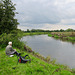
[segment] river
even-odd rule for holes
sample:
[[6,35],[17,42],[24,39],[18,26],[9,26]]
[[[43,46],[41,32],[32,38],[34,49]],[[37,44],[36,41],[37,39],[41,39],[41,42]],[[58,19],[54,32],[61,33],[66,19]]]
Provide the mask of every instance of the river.
[[52,59],[56,59],[56,63],[66,65],[70,67],[71,68],[75,68],[75,44],[70,43],[68,42],[64,42],[60,40],[57,40],[51,37],[48,37],[48,35],[35,35],[31,36],[25,36],[21,38],[21,42],[22,41],[25,43],[27,43],[25,44],[32,48],[32,50],[39,53],[45,57],[48,56],[52,57],[50,58]]

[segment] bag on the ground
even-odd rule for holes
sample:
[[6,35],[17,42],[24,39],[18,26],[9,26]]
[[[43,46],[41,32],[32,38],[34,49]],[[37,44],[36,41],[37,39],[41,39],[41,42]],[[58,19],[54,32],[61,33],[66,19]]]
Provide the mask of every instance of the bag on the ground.
[[[19,63],[25,63],[29,62],[30,64],[31,60],[30,57],[28,55],[23,56],[25,57],[20,56],[18,60]],[[28,56],[28,59],[24,59],[27,57]]]

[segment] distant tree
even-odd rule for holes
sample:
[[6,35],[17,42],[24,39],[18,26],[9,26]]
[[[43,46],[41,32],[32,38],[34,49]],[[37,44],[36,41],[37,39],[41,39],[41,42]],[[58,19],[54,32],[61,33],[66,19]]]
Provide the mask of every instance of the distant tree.
[[75,30],[68,28],[70,29],[64,30],[68,32],[73,32]]
[[59,30],[54,30],[54,32],[59,32]]
[[31,32],[52,32],[50,30],[46,30],[38,29],[32,29]]
[[[16,9],[15,8],[15,4],[13,4],[11,0],[3,0],[1,4],[2,4],[0,7],[1,10],[0,17],[1,20],[0,21],[1,22],[0,27],[0,33],[1,31],[0,35],[2,33],[8,33],[12,30],[17,29],[17,25],[20,24],[16,21],[18,20],[14,18],[16,13],[15,11]],[[1,17],[1,15],[2,15],[2,16]]]
[[62,29],[60,29],[60,32],[64,32],[64,30]]
[[30,32],[28,28],[27,31],[28,32]]
[[31,32],[36,32],[36,30],[34,29],[32,29]]

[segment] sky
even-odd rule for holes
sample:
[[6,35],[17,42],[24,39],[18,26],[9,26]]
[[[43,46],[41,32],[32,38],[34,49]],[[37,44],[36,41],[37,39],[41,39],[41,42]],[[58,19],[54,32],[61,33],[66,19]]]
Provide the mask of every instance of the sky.
[[20,24],[18,26],[19,29],[25,30],[30,29],[30,30],[33,29],[39,29],[50,30],[65,29],[63,30],[70,28],[75,29],[75,0],[12,0],[13,3],[16,4],[16,10],[19,14],[16,15],[16,19],[18,19],[18,21]]

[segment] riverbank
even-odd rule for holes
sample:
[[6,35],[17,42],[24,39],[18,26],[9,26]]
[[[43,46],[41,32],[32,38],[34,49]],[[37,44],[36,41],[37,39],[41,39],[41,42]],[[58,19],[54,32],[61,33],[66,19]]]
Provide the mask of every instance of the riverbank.
[[11,74],[16,75],[22,75],[20,74],[25,75],[74,75],[74,71],[73,71],[67,67],[62,65],[56,65],[58,64],[52,65],[54,64],[49,64],[38,58],[32,55],[32,54],[25,51],[20,50],[16,48],[17,51],[22,53],[22,57],[23,56],[27,54],[29,55],[31,59],[31,63],[28,62],[24,64],[22,63],[18,63],[18,66],[17,63],[18,60],[16,55],[13,57],[9,57],[5,55],[5,48],[4,48],[0,50],[0,75],[5,75],[3,74],[8,75],[13,75]]
[[39,35],[44,34],[48,34],[50,32],[28,32],[30,33],[26,32],[26,34],[24,31],[23,36],[32,35],[30,36],[35,35]]
[[57,39],[59,39],[63,41],[73,42],[71,43],[74,44],[75,42],[75,32],[50,32],[52,33],[48,34],[48,36],[53,37]]
[[[1,59],[0,63],[0,67],[1,65],[0,70],[0,74],[2,75],[6,74],[4,75],[9,75],[13,73],[13,74],[18,75],[22,75],[20,74],[25,75],[25,74],[28,75],[32,75],[30,74],[35,75],[35,74],[38,75],[74,75],[75,74],[75,70],[72,70],[66,66],[62,65],[54,64],[46,62],[39,58],[41,57],[39,54],[35,53],[31,53],[27,52],[24,48],[25,44],[19,40],[22,36],[28,35],[31,33],[25,33],[19,30],[15,31],[13,31],[9,34],[3,33],[5,34],[0,35],[0,44],[1,42],[0,47],[0,61]],[[20,63],[17,65],[16,66],[17,61],[17,57],[16,56],[12,57],[12,59],[6,56],[5,53],[5,48],[9,41],[12,41],[13,43],[13,47],[17,49],[17,51],[22,53],[23,57],[26,53],[27,54],[31,57],[31,63],[21,64]],[[16,67],[14,70],[13,67]],[[37,32],[36,34],[38,34]]]

